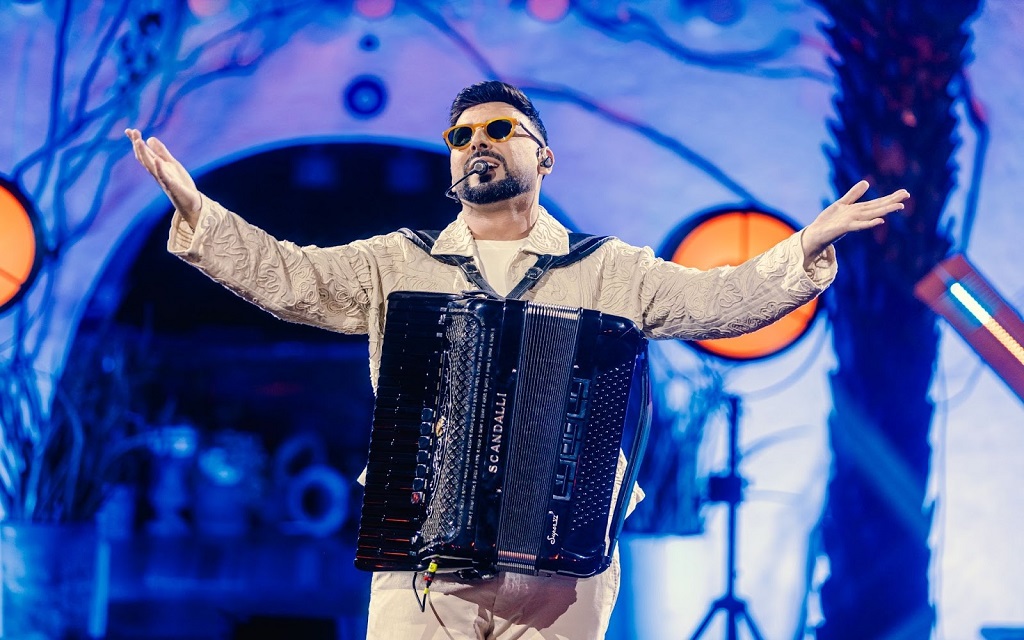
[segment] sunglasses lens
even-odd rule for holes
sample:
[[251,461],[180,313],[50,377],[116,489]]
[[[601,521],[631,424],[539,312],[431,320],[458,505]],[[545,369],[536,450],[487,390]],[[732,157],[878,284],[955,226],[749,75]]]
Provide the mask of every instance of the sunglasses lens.
[[461,126],[453,129],[448,133],[447,139],[451,146],[458,148],[468,145],[472,137],[473,129],[468,126]]
[[513,131],[515,125],[511,120],[503,119],[498,119],[487,124],[486,131],[487,135],[492,139],[498,141],[505,139],[510,136]]

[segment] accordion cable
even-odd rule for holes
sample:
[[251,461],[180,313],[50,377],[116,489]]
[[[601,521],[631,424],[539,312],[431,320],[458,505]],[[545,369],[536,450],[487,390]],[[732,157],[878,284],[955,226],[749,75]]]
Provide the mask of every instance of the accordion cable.
[[417,592],[416,584],[416,580],[419,574],[414,572],[413,576],[413,591],[422,612],[425,612],[425,610],[431,584],[438,569],[438,564],[436,559],[431,559],[427,569],[423,575],[424,586],[422,600]]

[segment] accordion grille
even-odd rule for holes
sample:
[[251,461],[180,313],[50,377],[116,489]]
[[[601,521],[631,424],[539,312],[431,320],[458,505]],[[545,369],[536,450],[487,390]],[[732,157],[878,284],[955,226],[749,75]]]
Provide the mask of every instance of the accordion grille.
[[478,407],[480,375],[481,324],[475,316],[465,313],[453,313],[446,328],[446,338],[451,346],[445,355],[442,367],[442,385],[443,394],[439,407],[437,449],[432,459],[435,493],[430,503],[422,529],[422,537],[427,546],[442,543],[450,543],[466,526],[465,519],[471,511],[466,504],[472,449],[472,426]]
[[580,467],[578,471],[577,494],[573,507],[573,523],[580,527],[588,527],[606,523],[608,510],[611,504],[613,489],[612,483],[600,482],[601,478],[613,477],[618,461],[620,435],[615,432],[615,426],[623,424],[632,376],[632,366],[621,365],[595,378],[595,388],[592,401],[590,426],[593,431],[588,436],[584,450],[580,458]]

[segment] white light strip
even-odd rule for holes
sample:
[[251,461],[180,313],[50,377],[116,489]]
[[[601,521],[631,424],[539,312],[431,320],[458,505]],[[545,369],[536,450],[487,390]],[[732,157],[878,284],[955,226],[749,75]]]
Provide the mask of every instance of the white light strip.
[[993,319],[992,317],[976,299],[957,281],[949,287],[950,291],[957,300],[962,303],[974,317],[984,325]]
[[949,287],[950,292],[982,325],[988,331],[1024,366],[1024,347],[1011,336],[991,315],[958,281]]

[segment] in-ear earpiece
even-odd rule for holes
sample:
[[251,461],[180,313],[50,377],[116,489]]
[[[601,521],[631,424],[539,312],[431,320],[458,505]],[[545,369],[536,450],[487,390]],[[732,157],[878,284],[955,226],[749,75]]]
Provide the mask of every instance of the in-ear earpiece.
[[547,148],[542,146],[538,148],[537,152],[538,160],[539,165],[544,168],[550,168],[553,164],[553,158],[546,152]]

